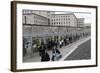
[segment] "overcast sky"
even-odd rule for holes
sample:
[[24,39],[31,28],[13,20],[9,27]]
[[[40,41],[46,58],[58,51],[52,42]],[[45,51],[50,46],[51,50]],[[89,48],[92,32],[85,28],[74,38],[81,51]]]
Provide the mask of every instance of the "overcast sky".
[[91,14],[87,13],[73,13],[75,14],[77,18],[85,18],[85,21],[83,22],[87,23],[91,23]]

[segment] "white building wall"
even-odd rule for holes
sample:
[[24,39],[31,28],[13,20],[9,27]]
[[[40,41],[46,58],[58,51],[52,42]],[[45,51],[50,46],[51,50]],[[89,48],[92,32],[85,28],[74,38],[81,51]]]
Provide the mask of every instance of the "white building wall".
[[84,18],[77,18],[78,21],[77,24],[78,27],[83,27],[84,25]]
[[23,15],[22,19],[24,20],[22,20],[23,24],[34,24],[34,15],[32,14],[26,14],[28,15]]
[[74,14],[52,14],[50,22],[51,25],[55,25],[64,26],[77,26],[77,20]]
[[70,15],[69,19],[70,17],[70,22],[69,20],[70,24],[69,22],[70,26],[78,27],[77,26],[77,19],[74,14]]
[[23,23],[24,24],[31,24],[44,25],[48,25],[48,19],[45,17],[35,14],[31,13],[32,14],[24,14],[23,17],[23,21],[22,19]]
[[29,13],[33,13],[43,16],[47,18],[50,18],[50,16],[53,12],[54,14],[54,11],[50,11],[40,10],[23,10],[23,14]]

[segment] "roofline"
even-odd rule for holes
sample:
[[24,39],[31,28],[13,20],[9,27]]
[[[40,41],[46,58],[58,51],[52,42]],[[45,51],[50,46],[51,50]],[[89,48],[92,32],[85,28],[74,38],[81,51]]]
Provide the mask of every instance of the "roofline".
[[73,15],[73,13],[69,13],[67,14],[51,14],[54,15]]
[[29,15],[34,14],[38,16],[43,17],[47,19],[49,18],[42,16],[35,13],[26,13],[22,15]]

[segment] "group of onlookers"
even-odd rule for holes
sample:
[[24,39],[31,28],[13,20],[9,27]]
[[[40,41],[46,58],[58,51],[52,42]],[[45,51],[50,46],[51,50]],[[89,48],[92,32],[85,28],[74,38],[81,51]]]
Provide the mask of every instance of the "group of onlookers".
[[[27,49],[27,53],[30,53],[31,56],[33,50],[32,49],[32,48],[35,49],[33,48],[37,49],[38,53],[39,51],[39,56],[41,57],[41,61],[55,61],[59,60],[62,56],[60,50],[59,52],[59,48],[63,48],[62,47],[67,45],[73,42],[75,42],[75,41],[80,39],[81,37],[88,36],[88,34],[82,33],[81,35],[69,36],[70,37],[67,36],[61,37],[59,40],[58,36],[54,38],[49,38],[48,41],[47,39],[45,43],[43,39],[41,40],[39,39],[35,41],[30,45],[30,43],[28,42],[25,48]],[[50,57],[49,53],[48,55],[48,50],[52,50],[52,57]]]

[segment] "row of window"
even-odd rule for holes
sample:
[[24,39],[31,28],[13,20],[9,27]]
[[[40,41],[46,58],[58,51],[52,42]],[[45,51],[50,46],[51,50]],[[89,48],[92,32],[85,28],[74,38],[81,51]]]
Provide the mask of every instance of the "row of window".
[[58,16],[53,15],[52,18],[70,18],[70,16],[62,16],[56,15]]
[[57,19],[52,18],[52,21],[60,21],[64,20],[65,21],[70,20],[70,18],[65,18],[67,19],[63,18],[62,19],[58,18],[55,18]]
[[48,19],[38,16],[29,16],[31,15],[27,16],[29,15],[25,16],[24,17],[23,21],[24,19],[24,23],[31,24],[48,24]]
[[70,24],[70,22],[53,22],[50,24]]
[[48,24],[48,22],[44,21],[35,20],[34,23],[35,24]]

